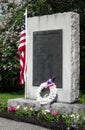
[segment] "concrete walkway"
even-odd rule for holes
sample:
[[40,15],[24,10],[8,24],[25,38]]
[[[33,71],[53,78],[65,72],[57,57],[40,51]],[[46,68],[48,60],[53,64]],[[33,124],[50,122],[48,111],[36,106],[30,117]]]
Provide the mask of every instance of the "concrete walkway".
[[0,130],[51,130],[49,129],[48,129],[38,126],[27,123],[19,122],[7,119],[3,118],[0,118]]

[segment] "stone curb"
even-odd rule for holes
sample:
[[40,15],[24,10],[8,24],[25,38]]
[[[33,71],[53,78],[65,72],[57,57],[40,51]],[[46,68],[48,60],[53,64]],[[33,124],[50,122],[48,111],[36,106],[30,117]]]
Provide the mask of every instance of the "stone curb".
[[28,99],[22,98],[17,98],[15,99],[9,99],[8,102],[8,106],[11,106],[12,105],[16,107],[17,105],[28,106],[28,105],[34,108],[34,110],[38,111],[38,110],[46,108],[45,109],[57,110],[56,111],[61,114],[66,113],[70,114],[73,113],[85,113],[85,103],[75,103],[71,104],[65,103],[55,103],[55,102],[51,104],[43,105],[42,105],[38,102],[35,100]]

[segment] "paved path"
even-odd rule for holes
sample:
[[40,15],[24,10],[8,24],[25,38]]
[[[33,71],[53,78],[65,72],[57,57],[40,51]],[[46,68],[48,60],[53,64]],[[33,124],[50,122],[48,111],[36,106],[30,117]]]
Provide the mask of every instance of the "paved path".
[[7,119],[3,118],[0,118],[0,130],[49,130],[51,129],[47,129],[39,126],[33,125],[32,125],[28,123],[19,122]]

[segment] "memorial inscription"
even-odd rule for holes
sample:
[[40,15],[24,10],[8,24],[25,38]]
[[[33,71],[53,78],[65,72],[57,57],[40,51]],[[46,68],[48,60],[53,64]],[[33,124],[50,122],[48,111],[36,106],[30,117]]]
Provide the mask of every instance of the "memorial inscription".
[[43,82],[47,80],[45,79],[51,78],[53,76],[57,77],[56,78],[55,82],[56,82],[58,88],[62,88],[62,30],[50,30],[48,31],[41,31],[33,32],[33,86],[38,86]]

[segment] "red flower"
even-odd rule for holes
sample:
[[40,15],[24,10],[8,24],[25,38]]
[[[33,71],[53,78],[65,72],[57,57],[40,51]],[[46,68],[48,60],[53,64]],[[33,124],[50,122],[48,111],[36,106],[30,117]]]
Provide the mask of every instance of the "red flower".
[[8,111],[15,111],[17,109],[13,106],[9,106],[11,107],[8,107]]
[[56,111],[52,111],[52,115],[55,116],[57,115],[57,112]]

